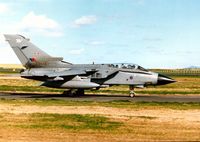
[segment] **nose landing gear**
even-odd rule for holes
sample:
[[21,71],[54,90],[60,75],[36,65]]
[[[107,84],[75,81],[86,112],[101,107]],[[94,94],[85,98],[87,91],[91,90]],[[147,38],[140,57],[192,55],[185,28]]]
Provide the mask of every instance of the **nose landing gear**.
[[136,93],[134,91],[134,86],[132,85],[129,86],[130,93],[130,97],[135,97]]

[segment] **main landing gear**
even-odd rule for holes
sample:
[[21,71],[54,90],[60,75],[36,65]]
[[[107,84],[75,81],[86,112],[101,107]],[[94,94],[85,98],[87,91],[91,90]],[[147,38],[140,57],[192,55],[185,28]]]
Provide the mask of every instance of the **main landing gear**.
[[130,97],[135,97],[136,93],[134,91],[134,86],[132,85],[129,86],[130,93]]
[[84,95],[84,89],[69,89],[71,90],[64,91],[63,94],[69,96],[73,97],[80,96]]

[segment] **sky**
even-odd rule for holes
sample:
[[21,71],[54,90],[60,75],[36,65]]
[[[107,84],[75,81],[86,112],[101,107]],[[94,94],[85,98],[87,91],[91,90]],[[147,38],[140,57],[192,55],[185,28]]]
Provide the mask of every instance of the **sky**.
[[20,64],[20,62],[4,38],[2,34],[20,34],[30,39],[37,46],[49,54],[56,57],[64,57],[65,61],[78,64],[83,63],[135,63],[147,68],[183,68],[191,66],[200,66],[200,1],[198,0],[0,0],[0,64]]

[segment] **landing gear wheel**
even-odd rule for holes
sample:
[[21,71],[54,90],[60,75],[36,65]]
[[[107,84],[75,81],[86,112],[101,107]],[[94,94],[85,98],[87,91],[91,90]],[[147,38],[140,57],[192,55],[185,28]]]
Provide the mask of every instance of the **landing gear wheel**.
[[84,95],[84,89],[70,89],[72,90],[64,91],[63,94],[70,97],[72,97],[80,96]]
[[129,86],[130,92],[130,97],[135,97],[136,93],[134,91],[134,86],[132,85]]
[[132,91],[130,91],[130,97],[135,97],[135,93]]
[[64,91],[63,94],[64,95],[71,97],[77,96],[76,95],[76,90],[72,89],[70,90]]

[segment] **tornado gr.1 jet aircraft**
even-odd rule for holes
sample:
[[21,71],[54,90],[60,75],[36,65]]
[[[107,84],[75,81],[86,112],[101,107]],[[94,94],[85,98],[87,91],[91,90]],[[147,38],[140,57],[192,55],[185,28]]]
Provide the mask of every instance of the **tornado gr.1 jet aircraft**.
[[42,86],[57,88],[65,88],[69,90],[64,93],[71,95],[83,95],[85,89],[90,89],[94,88],[98,89],[115,85],[130,85],[130,95],[132,98],[135,94],[133,89],[136,87],[142,88],[149,85],[162,85],[175,82],[175,80],[163,75],[149,71],[138,65],[134,64],[74,64],[67,62],[63,61],[63,57],[53,57],[49,55],[31,43],[29,39],[23,36],[19,35],[10,35],[6,34],[5,37],[8,42],[23,65],[27,69],[21,70],[21,77],[29,79],[38,80],[43,82]]

